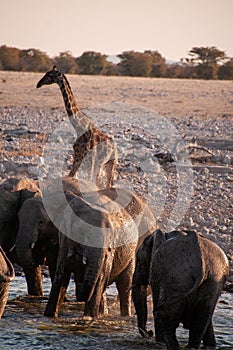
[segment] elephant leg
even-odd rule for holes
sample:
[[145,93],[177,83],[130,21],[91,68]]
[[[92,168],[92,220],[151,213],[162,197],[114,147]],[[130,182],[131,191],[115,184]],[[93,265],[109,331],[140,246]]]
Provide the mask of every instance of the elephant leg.
[[214,333],[211,320],[214,310],[219,294],[218,289],[219,291],[219,286],[213,281],[205,281],[199,289],[197,299],[198,297],[198,301],[193,305],[193,308],[192,317],[190,325],[189,338],[189,346],[197,349],[200,347],[201,341],[205,339],[206,345],[208,341],[210,342],[214,342]]
[[41,266],[39,266],[35,268],[30,268],[24,267],[23,269],[24,271],[27,284],[28,294],[34,296],[43,296],[42,283],[42,270]]
[[102,296],[99,309],[99,315],[107,315],[108,313],[107,301],[106,290],[102,295]]
[[61,303],[63,302],[66,294],[66,292],[70,279],[71,272],[66,271],[62,277],[61,279],[56,278],[56,275],[55,277],[52,286],[47,305],[45,310],[44,315],[48,317],[58,317],[58,314]]
[[176,329],[164,329],[163,332],[163,336],[166,344],[167,350],[179,350],[180,348],[179,344],[176,337]]
[[132,279],[135,265],[134,258],[129,264],[125,270],[119,275],[116,281],[116,286],[118,291],[120,302],[120,310],[121,316],[131,316],[131,296],[132,292],[131,291]]
[[164,343],[165,341],[164,337],[159,327],[159,325],[156,318],[155,313],[154,314],[154,322],[155,332],[155,336],[156,342],[160,342]]
[[203,346],[206,347],[214,347],[212,348],[216,347],[216,342],[214,332],[212,321],[212,319],[209,325],[203,338]]
[[55,247],[50,249],[50,252],[47,252],[46,261],[47,265],[48,265],[50,277],[52,282],[53,282],[56,270],[57,259],[58,253],[58,247]]
[[[154,316],[155,327],[156,337],[156,341],[161,341],[166,343],[167,350],[178,350],[180,349],[179,344],[176,337],[176,328],[177,328],[179,324],[178,320],[175,320],[174,317],[170,318],[168,313],[165,314],[167,315],[160,314],[158,311]],[[172,314],[172,310],[170,310],[170,311]]]
[[201,307],[194,310],[199,314],[199,317],[194,317],[196,318],[192,319],[189,333],[189,341],[188,345],[192,348],[199,349],[202,339],[205,346],[210,346],[215,347],[216,345],[212,323],[208,325],[206,330],[206,326],[209,322],[209,318],[210,310],[203,305],[203,304],[199,306]]
[[[159,307],[156,313],[155,311],[154,313],[155,328],[155,332],[157,328],[159,331],[159,335],[163,337],[167,347],[167,350],[176,350],[180,349],[179,344],[177,340],[176,334],[176,330],[178,327],[183,314],[185,309],[185,301],[180,301],[182,302],[172,304],[169,306]],[[153,294],[153,301],[155,296]],[[154,288],[151,289],[154,291]]]

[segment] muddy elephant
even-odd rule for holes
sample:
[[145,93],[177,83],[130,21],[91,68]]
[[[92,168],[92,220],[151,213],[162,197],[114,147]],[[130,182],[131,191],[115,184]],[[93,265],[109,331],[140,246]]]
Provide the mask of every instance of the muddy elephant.
[[18,212],[19,225],[15,245],[17,260],[18,265],[22,266],[24,271],[27,284],[28,294],[32,296],[43,296],[42,281],[42,265],[48,265],[51,280],[53,280],[55,271],[59,247],[58,240],[58,229],[53,224],[47,214],[41,198],[30,198],[25,201]]
[[[68,203],[70,196],[80,195],[79,183],[77,180],[66,177],[62,179],[55,179],[51,182],[40,183],[40,187],[43,195],[51,196],[53,202],[56,206],[56,216],[59,218],[55,221],[48,214],[44,205],[42,196],[25,200],[18,212],[18,220],[19,222],[17,236],[15,242],[16,257],[18,265],[22,266],[25,274],[27,285],[29,295],[36,296],[43,296],[42,283],[42,265],[47,265],[49,269],[49,273],[52,281],[55,273],[58,253],[59,249],[58,234],[58,229],[59,221],[62,217],[64,209]],[[64,203],[58,199],[61,194],[65,196],[66,200]],[[58,184],[59,180],[61,183],[60,191]]]
[[13,266],[9,259],[7,257],[1,246],[0,247],[0,320],[2,316],[7,302],[8,297],[9,285],[12,280],[13,280],[15,275]]
[[137,253],[136,269],[133,278],[133,299],[137,315],[139,332],[143,335],[147,335],[146,326],[147,316],[146,293],[147,285],[151,286],[153,298],[153,306],[156,340],[159,341],[164,340],[168,350],[180,349],[176,336],[176,329],[181,321],[185,329],[189,329],[189,340],[188,347],[198,350],[203,339],[203,346],[212,347],[216,345],[212,320],[212,316],[219,296],[221,292],[227,276],[229,268],[229,264],[226,256],[220,247],[211,241],[193,231],[174,231],[164,235],[160,230],[156,230],[154,234],[147,236]]
[[18,219],[17,214],[24,201],[29,198],[36,197],[34,196],[40,195],[40,191],[36,182],[27,178],[20,179],[12,178],[7,180],[0,184],[0,244],[5,252],[12,262],[15,262],[15,252],[14,248],[18,227]]
[[71,272],[73,272],[76,286],[76,293],[77,301],[85,302],[84,315],[95,317],[105,312],[105,292],[108,285],[115,282],[119,295],[121,316],[128,316],[131,312],[131,293],[130,288],[135,265],[135,253],[138,246],[145,236],[151,233],[157,226],[156,220],[148,206],[133,192],[122,189],[109,188],[99,191],[85,194],[85,198],[77,197],[72,199],[66,209],[60,228],[61,240],[56,273],[45,312],[45,316],[57,317],[60,304],[63,298],[69,282]]

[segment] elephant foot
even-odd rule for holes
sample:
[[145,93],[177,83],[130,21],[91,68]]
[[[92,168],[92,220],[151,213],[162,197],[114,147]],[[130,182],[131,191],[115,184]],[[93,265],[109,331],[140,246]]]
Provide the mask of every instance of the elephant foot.
[[87,321],[92,321],[93,319],[93,317],[87,315],[83,315],[82,320]]
[[151,337],[153,337],[153,331],[152,330],[148,331],[145,330],[141,328],[139,328],[139,332],[142,336],[146,338]]
[[44,316],[52,318],[58,318],[58,315],[57,314],[45,311],[44,314]]
[[54,312],[53,308],[46,307],[44,314],[44,316],[54,318],[58,318],[58,312],[55,310]]

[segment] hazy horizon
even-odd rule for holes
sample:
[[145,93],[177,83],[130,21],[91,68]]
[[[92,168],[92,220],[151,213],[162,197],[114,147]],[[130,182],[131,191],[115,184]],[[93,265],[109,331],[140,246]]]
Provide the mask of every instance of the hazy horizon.
[[105,0],[84,0],[68,0],[64,3],[60,0],[43,0],[37,1],[23,0],[16,2],[0,0],[1,8],[1,18],[0,25],[1,39],[0,44],[15,47],[22,49],[34,48],[45,52],[51,57],[57,56],[61,52],[70,51],[73,56],[80,56],[83,52],[91,50],[111,56],[130,50],[138,51],[151,50],[157,50],[169,61],[178,61],[188,55],[188,51],[195,46],[215,46],[219,49],[224,51],[228,56],[233,57],[233,42],[232,38],[233,28],[232,14],[233,10],[233,0],[146,0],[136,2],[132,0],[117,1]]

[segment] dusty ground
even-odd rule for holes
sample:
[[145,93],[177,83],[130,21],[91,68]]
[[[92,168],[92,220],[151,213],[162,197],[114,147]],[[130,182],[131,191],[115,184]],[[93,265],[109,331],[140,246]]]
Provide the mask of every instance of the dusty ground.
[[[227,114],[232,117],[233,109],[233,83],[230,81],[211,81],[193,80],[159,79],[120,77],[84,76],[70,75],[68,77],[74,93],[81,108],[95,106],[99,104],[117,101],[138,105],[155,110],[156,112],[165,116],[174,116],[178,118],[187,118],[193,116],[199,119],[209,118],[213,120],[217,117],[221,117]],[[46,88],[42,91],[36,89],[36,84],[43,74],[38,73],[26,73],[8,72],[0,71],[0,106],[17,107],[54,108],[63,107],[62,97],[58,95],[57,89],[52,86]]]
[[[118,179],[131,181],[136,190],[145,197],[146,188],[145,181],[149,182],[137,161],[143,155],[143,163],[147,168],[149,174],[148,166],[162,144],[157,143],[161,130],[156,129],[154,119],[158,115],[165,117],[176,129],[188,150],[193,168],[193,195],[187,212],[179,226],[196,229],[220,244],[231,261],[233,249],[232,222],[233,217],[232,202],[233,146],[232,134],[233,106],[233,83],[229,81],[211,81],[115,77],[81,76],[75,75],[68,78],[79,105],[103,130],[115,136],[119,151]],[[61,94],[57,86],[48,86],[36,90],[36,84],[43,74],[31,73],[2,72],[0,74],[0,142],[1,146],[0,165],[0,181],[13,176],[29,176],[37,179],[40,166],[46,168],[43,157],[44,146],[54,129],[67,119]],[[156,164],[162,185],[162,190],[155,180],[156,188],[150,189],[153,200],[152,206],[156,214],[158,209],[157,200],[158,192],[164,190],[164,183],[167,187],[164,206],[164,210],[157,215],[162,228],[166,226],[166,221],[176,200],[179,181],[176,169],[176,163]],[[140,157],[132,158],[129,153],[130,146],[140,152]],[[188,148],[191,144],[201,148]],[[70,157],[72,157],[72,147],[70,147]]]

